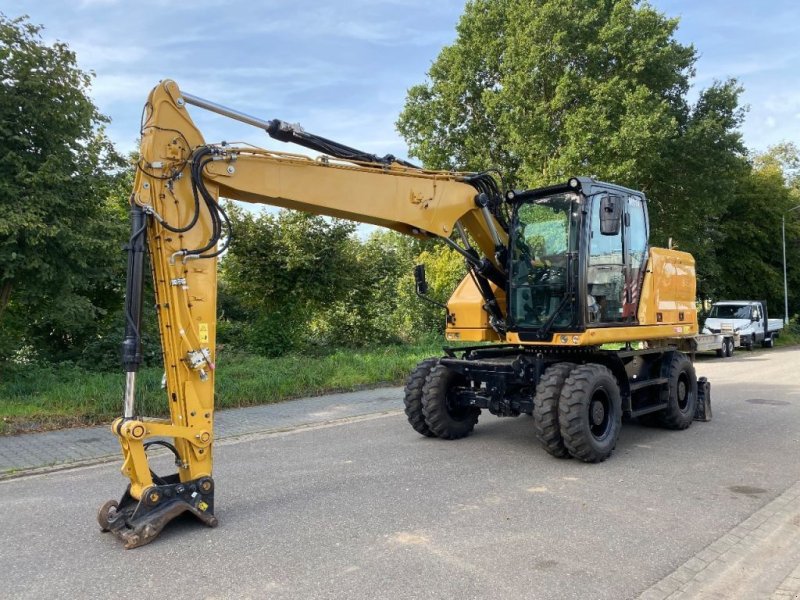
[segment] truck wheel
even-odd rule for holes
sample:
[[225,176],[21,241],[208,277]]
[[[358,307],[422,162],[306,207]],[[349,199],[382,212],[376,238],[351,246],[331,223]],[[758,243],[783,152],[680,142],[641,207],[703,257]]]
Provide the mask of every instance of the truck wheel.
[[733,339],[728,339],[727,341],[726,352],[726,356],[728,357],[732,357],[734,353],[734,349],[735,347]]
[[689,428],[694,418],[697,400],[697,381],[694,367],[686,355],[676,352],[673,356],[670,364],[668,388],[661,392],[662,402],[667,402],[667,408],[658,414],[661,426],[671,429],[679,430]]
[[774,341],[772,336],[768,337],[770,338],[765,338],[762,342],[762,347],[766,348],[770,348],[774,347]]
[[752,334],[751,338],[748,343],[747,346],[747,350],[750,351],[754,350],[756,343],[756,335]]
[[720,348],[716,350],[716,356],[722,358],[728,356],[727,351],[727,340],[723,338],[722,343]]
[[478,420],[480,409],[475,407],[459,407],[454,404],[452,391],[454,387],[465,384],[464,377],[443,365],[438,364],[433,366],[425,381],[422,393],[422,409],[427,427],[433,435],[445,439],[456,439],[464,437],[471,433]]
[[564,444],[572,456],[586,462],[596,463],[604,460],[612,454],[620,432],[622,412],[619,386],[613,374],[607,367],[597,364],[588,364],[575,367],[564,382],[559,401],[559,415],[560,429]]
[[532,413],[536,435],[543,448],[551,455],[558,458],[566,458],[570,456],[569,452],[564,444],[559,425],[559,400],[564,382],[569,374],[576,365],[572,363],[557,363],[548,367],[542,376],[537,386],[533,401],[534,408]]
[[423,388],[426,379],[431,370],[438,362],[438,358],[429,358],[420,362],[411,373],[406,383],[404,391],[404,397],[405,413],[409,422],[414,430],[423,435],[429,437],[435,437],[435,434],[430,430],[425,422],[425,418],[422,408],[422,396]]

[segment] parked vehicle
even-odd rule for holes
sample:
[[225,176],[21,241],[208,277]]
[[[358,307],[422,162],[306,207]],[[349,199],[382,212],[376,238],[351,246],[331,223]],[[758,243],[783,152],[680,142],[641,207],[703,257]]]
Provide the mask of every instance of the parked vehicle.
[[773,347],[774,342],[783,326],[782,319],[768,319],[767,305],[766,301],[738,300],[715,302],[704,324],[703,334],[724,334],[729,331],[739,335],[735,345],[750,349],[760,343],[764,347]]
[[718,357],[730,357],[734,354],[734,349],[741,346],[741,339],[738,332],[734,332],[732,327],[724,323],[719,333],[702,333],[695,336],[692,340],[693,344],[689,347],[692,353],[715,351]]

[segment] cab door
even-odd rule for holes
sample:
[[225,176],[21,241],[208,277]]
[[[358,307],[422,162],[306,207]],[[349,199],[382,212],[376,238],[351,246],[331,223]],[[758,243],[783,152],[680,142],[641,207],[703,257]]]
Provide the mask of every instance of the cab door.
[[625,286],[623,302],[623,317],[626,322],[637,322],[638,307],[646,266],[649,233],[645,202],[640,196],[629,195],[625,201],[624,233],[626,270],[625,277]]
[[[615,233],[603,233],[601,225],[603,218],[603,207],[604,199],[610,199],[612,203],[624,203],[622,195],[610,192],[601,194],[595,194],[592,203],[589,231],[589,249],[586,272],[587,276],[586,322],[588,327],[620,324],[624,322],[625,300],[625,291],[627,278],[626,257],[624,249],[624,227],[620,225]],[[622,212],[619,220],[624,220]]]

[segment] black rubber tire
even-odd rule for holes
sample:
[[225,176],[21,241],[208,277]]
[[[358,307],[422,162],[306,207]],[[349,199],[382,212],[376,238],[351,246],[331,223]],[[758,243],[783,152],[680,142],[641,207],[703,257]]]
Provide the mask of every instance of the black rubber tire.
[[422,396],[424,384],[427,377],[431,370],[438,362],[438,358],[428,358],[420,362],[411,373],[406,383],[404,390],[404,397],[405,413],[409,422],[413,429],[422,435],[428,437],[436,437],[435,435],[426,424],[422,406]]
[[755,349],[756,339],[756,335],[754,334],[753,333],[751,338],[747,344],[747,351],[751,351]]
[[451,440],[465,437],[473,431],[481,411],[475,407],[458,408],[451,406],[449,392],[454,386],[462,384],[464,380],[462,376],[443,365],[437,364],[431,370],[427,377],[423,388],[422,399],[422,407],[426,425],[433,434],[439,438]]
[[727,342],[726,356],[728,357],[732,357],[733,356],[735,347],[733,339],[728,339]]
[[762,347],[765,348],[770,348],[774,347],[774,342],[772,337],[769,337],[762,341]]
[[533,401],[534,408],[532,413],[536,436],[542,446],[548,453],[557,458],[569,458],[570,454],[563,442],[559,422],[559,401],[562,388],[567,377],[576,365],[572,363],[557,363],[548,367],[543,374],[537,386]]
[[727,341],[723,339],[722,346],[722,347],[716,350],[716,356],[720,358],[726,357],[727,355]]
[[[622,410],[619,386],[613,374],[607,367],[597,364],[588,364],[575,367],[564,382],[559,401],[559,415],[560,429],[564,444],[572,456],[585,462],[594,463],[602,462],[611,455],[615,447],[621,428]],[[601,410],[595,410],[599,403]]]
[[671,360],[668,376],[669,380],[667,388],[661,391],[661,401],[668,404],[667,408],[658,413],[660,424],[664,427],[669,429],[680,430],[688,428],[692,423],[695,415],[697,399],[697,380],[694,366],[686,355],[675,351]]

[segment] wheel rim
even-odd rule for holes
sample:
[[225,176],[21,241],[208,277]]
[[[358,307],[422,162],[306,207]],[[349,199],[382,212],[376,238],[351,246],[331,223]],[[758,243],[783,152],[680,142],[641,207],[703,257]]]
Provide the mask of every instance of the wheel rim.
[[602,388],[598,388],[592,395],[589,405],[588,411],[590,432],[595,439],[601,440],[607,436],[611,427],[611,405],[609,397],[606,391]]
[[470,411],[469,407],[463,407],[458,405],[457,397],[458,395],[458,390],[453,387],[458,384],[454,382],[448,387],[445,398],[445,406],[447,414],[453,419],[457,421],[463,421],[470,417]]
[[682,411],[685,411],[689,403],[690,396],[688,383],[685,374],[682,374],[679,378],[676,391],[678,408]]

